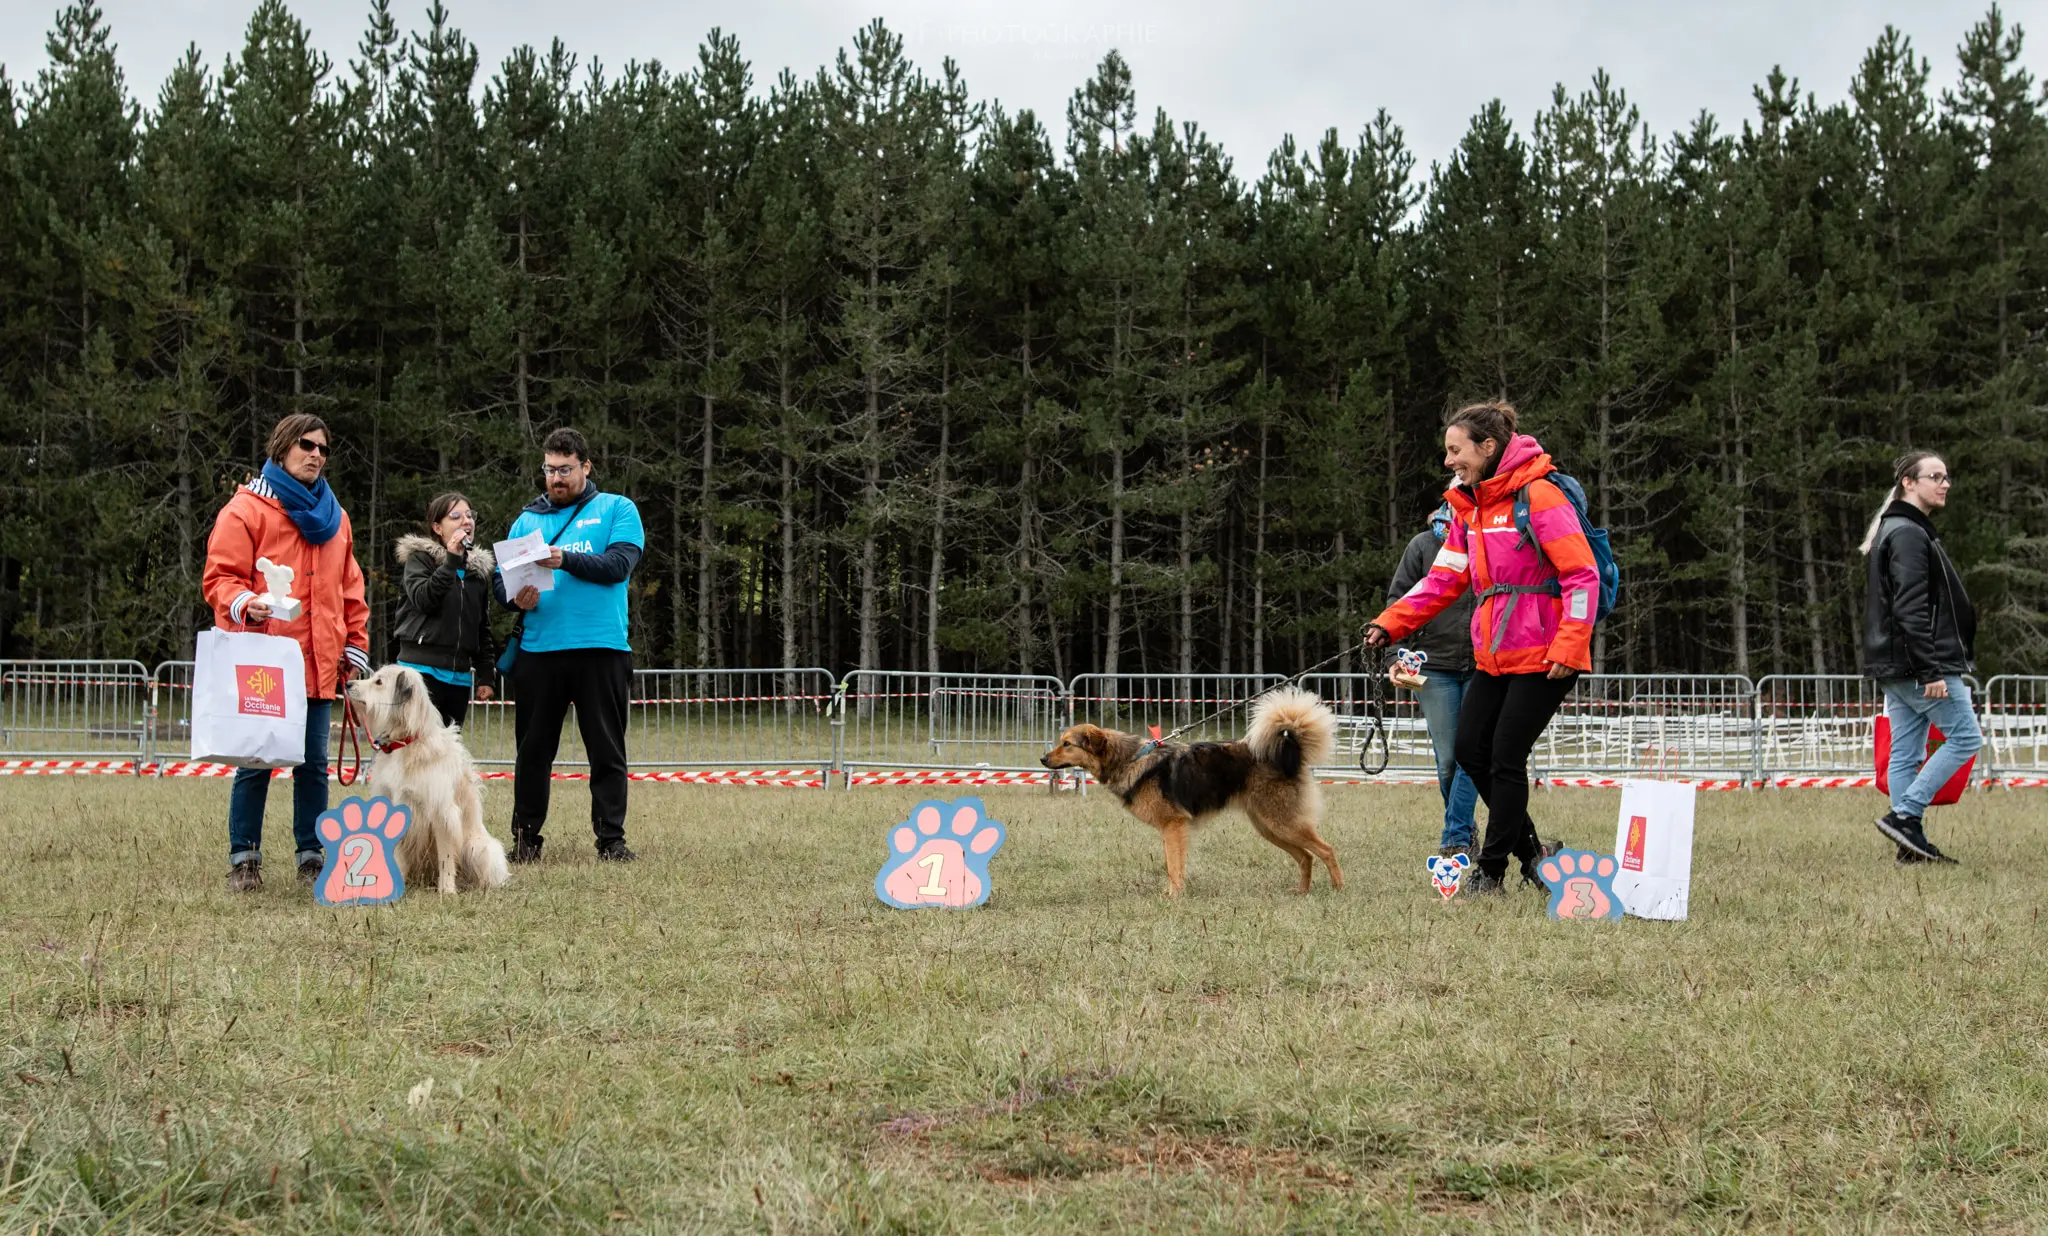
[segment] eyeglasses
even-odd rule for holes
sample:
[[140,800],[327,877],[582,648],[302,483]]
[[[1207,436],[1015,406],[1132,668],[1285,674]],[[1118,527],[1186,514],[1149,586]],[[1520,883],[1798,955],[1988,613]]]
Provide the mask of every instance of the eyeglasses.
[[1941,473],[1930,475],[1920,476],[1913,478],[1935,486],[1952,485],[1953,479],[1949,474]]
[[543,474],[550,478],[567,478],[573,475],[581,465],[576,464],[572,465],[543,465],[542,470]]
[[330,447],[327,443],[303,437],[298,440],[296,445],[300,450],[326,457],[330,456]]

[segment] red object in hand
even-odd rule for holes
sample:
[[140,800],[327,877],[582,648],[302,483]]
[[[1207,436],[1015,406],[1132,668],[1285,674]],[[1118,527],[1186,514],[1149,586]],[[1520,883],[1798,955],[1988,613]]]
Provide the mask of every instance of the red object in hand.
[[[1881,713],[1876,719],[1875,740],[1875,773],[1876,787],[1882,793],[1889,794],[1889,766],[1891,751],[1891,729],[1888,716]],[[1931,805],[1952,805],[1960,801],[1969,785],[1975,759],[1974,754],[1937,793]],[[1927,754],[1931,754],[1946,738],[1938,727],[1930,726]]]

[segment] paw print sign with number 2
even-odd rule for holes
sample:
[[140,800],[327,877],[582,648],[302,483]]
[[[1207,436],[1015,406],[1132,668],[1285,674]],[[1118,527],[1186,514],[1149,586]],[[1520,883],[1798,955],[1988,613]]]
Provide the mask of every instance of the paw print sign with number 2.
[[366,800],[354,796],[319,816],[315,827],[326,857],[314,887],[317,901],[323,905],[378,905],[397,900],[405,891],[403,876],[395,857],[395,847],[409,825],[409,810],[382,797]]
[[885,840],[887,855],[873,885],[878,898],[895,909],[964,908],[983,904],[992,890],[988,864],[1006,839],[1002,824],[988,818],[982,800],[972,797],[949,802],[928,801],[918,804],[906,821],[892,826]]

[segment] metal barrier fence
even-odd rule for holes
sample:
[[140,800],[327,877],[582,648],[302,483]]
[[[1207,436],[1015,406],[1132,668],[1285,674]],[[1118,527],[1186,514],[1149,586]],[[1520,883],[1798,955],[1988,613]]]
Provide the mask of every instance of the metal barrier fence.
[[1637,675],[1586,675],[1580,676],[1532,756],[1533,772],[1540,776],[1635,776],[1743,781],[1754,772],[1755,692],[1750,680],[1741,676]]
[[150,742],[145,752],[145,760],[153,765],[188,757],[190,751],[195,663],[191,661],[172,661],[159,664],[151,675],[150,694]]
[[[828,672],[814,668],[693,670],[636,669],[628,709],[626,748],[631,768],[724,768],[824,770],[832,766],[835,751],[836,719],[834,684]],[[462,736],[480,767],[510,767],[514,762],[513,699],[509,696],[472,702]],[[572,708],[556,761],[558,766],[587,767],[588,759]]]
[[0,660],[0,756],[35,759],[111,760],[143,763],[150,738],[149,673],[140,662],[124,660]]
[[[1864,777],[1874,775],[1875,719],[1884,709],[1883,691],[1874,680],[1852,675],[1768,675],[1757,681],[1755,779]],[[1966,678],[1978,705],[1980,721],[1986,722],[1984,693],[1973,678]]]
[[1045,774],[1038,762],[1068,721],[1068,690],[1058,679],[1046,676],[961,674],[902,671],[856,671],[843,682],[837,714],[843,737],[836,769],[845,772],[849,788],[860,769],[980,770]]
[[1872,775],[1874,765],[1874,719],[1883,707],[1883,694],[1874,680],[1848,675],[1769,675],[1757,683],[1757,736],[1756,777],[1836,777]]
[[1980,709],[1993,776],[2038,778],[2048,776],[2048,677],[2027,677],[2003,675],[1991,678],[1979,694]]
[[[1043,776],[1037,760],[1067,724],[1087,720],[1141,734],[1190,726],[1185,741],[1240,738],[1251,700],[1285,681],[1280,675],[1088,674],[1065,683],[1047,676],[858,671],[837,685],[823,668],[637,670],[627,745],[635,769],[815,769],[817,783],[881,781],[864,770],[953,770],[1030,781]],[[1577,684],[1534,755],[1535,772],[1547,777],[1652,776],[1742,782],[1870,777],[1881,694],[1875,682],[1854,676],[1771,675],[1752,682],[1737,675],[1585,675]],[[147,770],[188,758],[194,663],[169,661],[150,671],[134,660],[0,661],[0,761],[77,761]],[[1979,775],[2028,782],[2048,778],[2048,676],[2003,675],[1972,686],[1987,743]],[[1330,673],[1303,679],[1338,716],[1338,747],[1323,776],[1355,780],[1372,716],[1373,682],[1367,675]],[[1435,759],[1415,693],[1393,690],[1382,698],[1389,745],[1388,779],[1432,781]],[[503,768],[512,764],[511,701],[473,701],[464,737],[480,765]],[[586,765],[579,733],[567,726],[557,766]]]

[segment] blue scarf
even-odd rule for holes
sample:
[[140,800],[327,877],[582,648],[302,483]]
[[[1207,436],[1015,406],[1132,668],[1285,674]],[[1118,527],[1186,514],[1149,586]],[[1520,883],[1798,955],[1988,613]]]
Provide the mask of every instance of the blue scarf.
[[343,512],[323,476],[311,489],[298,481],[273,461],[266,461],[262,471],[262,479],[301,535],[310,545],[319,546],[331,539],[339,530]]

